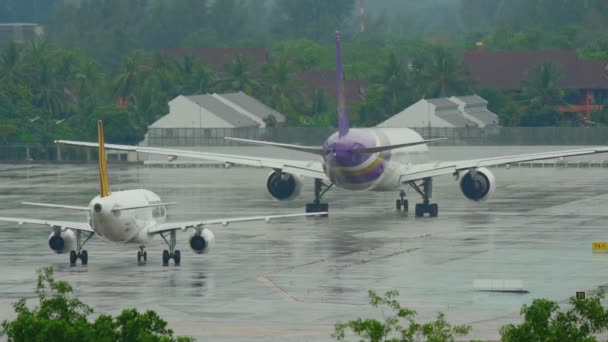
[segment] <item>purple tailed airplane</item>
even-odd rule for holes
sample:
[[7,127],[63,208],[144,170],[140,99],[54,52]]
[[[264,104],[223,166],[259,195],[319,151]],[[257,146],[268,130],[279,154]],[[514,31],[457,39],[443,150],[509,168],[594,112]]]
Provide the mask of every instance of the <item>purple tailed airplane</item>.
[[[608,152],[608,147],[596,147],[573,150],[537,153],[456,161],[415,163],[419,155],[428,152],[427,144],[446,138],[424,140],[416,131],[406,128],[350,128],[344,97],[343,72],[341,57],[340,34],[336,33],[336,44],[337,82],[339,98],[338,111],[338,131],[333,134],[320,146],[305,146],[226,137],[227,140],[263,145],[305,152],[317,155],[318,159],[314,161],[306,161],[211,153],[161,148],[106,144],[106,149],[112,149],[168,156],[171,161],[180,157],[218,161],[228,164],[238,164],[273,169],[266,181],[267,192],[279,201],[292,200],[299,196],[302,186],[302,177],[314,178],[314,201],[306,205],[306,212],[328,212],[328,204],[321,202],[322,196],[333,186],[355,191],[395,191],[399,193],[395,209],[408,211],[408,203],[405,190],[411,188],[422,197],[422,202],[415,205],[415,217],[427,215],[435,218],[438,214],[438,205],[431,202],[433,177],[444,175],[454,175],[464,196],[471,201],[483,201],[491,196],[496,186],[495,177],[486,167],[522,162]],[[97,143],[59,140],[56,143],[95,147]]]

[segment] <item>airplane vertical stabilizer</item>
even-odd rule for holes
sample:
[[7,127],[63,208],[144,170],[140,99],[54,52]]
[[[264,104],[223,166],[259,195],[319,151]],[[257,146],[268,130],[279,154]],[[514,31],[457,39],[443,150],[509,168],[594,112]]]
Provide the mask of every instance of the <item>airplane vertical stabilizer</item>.
[[104,137],[103,124],[100,119],[98,122],[98,155],[99,165],[100,187],[100,197],[106,197],[111,194],[108,179],[107,166]]
[[338,122],[338,131],[340,137],[344,136],[348,133],[349,129],[349,123],[345,100],[344,81],[343,64],[342,66],[341,50],[340,33],[336,31],[336,74],[337,84],[338,106],[338,113],[339,117]]

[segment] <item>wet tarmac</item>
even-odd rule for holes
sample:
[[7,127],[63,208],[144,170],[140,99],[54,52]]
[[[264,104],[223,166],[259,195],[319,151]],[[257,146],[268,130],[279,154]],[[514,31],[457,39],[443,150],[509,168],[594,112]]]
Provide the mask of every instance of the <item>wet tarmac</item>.
[[[394,212],[395,193],[364,193],[333,189],[324,197],[330,204],[331,216],[327,219],[299,219],[269,223],[258,222],[212,227],[217,239],[214,251],[202,257],[189,251],[186,234],[177,235],[183,258],[181,267],[161,267],[162,240],[156,239],[147,247],[149,258],[146,266],[137,266],[135,246],[109,245],[95,238],[88,244],[89,266],[69,268],[67,255],[54,255],[46,245],[50,229],[18,228],[12,224],[0,224],[0,321],[14,316],[11,304],[22,296],[33,297],[36,269],[49,265],[57,268],[57,278],[73,283],[77,294],[100,313],[118,313],[123,308],[154,309],[167,319],[176,333],[214,341],[330,341],[334,323],[360,317],[375,317],[380,314],[367,305],[367,291],[399,290],[402,304],[417,311],[421,322],[435,317],[437,312],[444,312],[451,323],[473,325],[472,339],[498,339],[498,327],[519,320],[520,306],[542,296],[564,303],[577,291],[592,291],[608,283],[608,254],[592,254],[591,242],[608,240],[608,172],[602,169],[493,169],[498,183],[493,199],[480,204],[465,201],[452,177],[438,177],[434,184],[434,201],[439,203],[441,217],[419,219]],[[158,193],[164,201],[179,202],[168,210],[174,220],[279,213],[300,212],[312,195],[312,181],[306,181],[302,198],[284,204],[271,200],[263,189],[268,170],[243,168],[159,169],[111,164],[110,181],[113,190],[143,187]],[[57,219],[84,220],[81,212],[25,207],[18,202],[25,201],[86,205],[97,192],[97,166],[93,165],[43,165],[25,168],[4,165],[0,170],[0,215]],[[472,285],[475,279],[523,279],[529,294],[475,292]],[[411,206],[419,200],[413,191],[409,192]]]

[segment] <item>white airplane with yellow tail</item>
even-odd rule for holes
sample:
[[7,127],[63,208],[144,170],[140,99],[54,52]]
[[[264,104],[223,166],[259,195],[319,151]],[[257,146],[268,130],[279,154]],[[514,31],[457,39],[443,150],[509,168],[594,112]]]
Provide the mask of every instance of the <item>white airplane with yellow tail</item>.
[[166,266],[172,258],[175,265],[179,265],[181,260],[180,251],[176,249],[176,234],[178,230],[191,231],[189,243],[194,253],[201,254],[209,252],[215,241],[214,234],[206,226],[218,224],[227,225],[233,222],[264,220],[268,222],[274,219],[303,216],[318,216],[326,213],[274,215],[173,222],[166,222],[167,213],[166,206],[174,203],[162,202],[157,194],[144,189],[111,192],[108,179],[102,121],[98,121],[98,141],[100,188],[100,194],[91,200],[88,206],[78,206],[54,204],[22,202],[27,205],[83,211],[88,213],[88,220],[84,222],[61,221],[26,218],[0,217],[0,221],[47,226],[53,229],[48,241],[50,247],[56,254],[69,253],[70,265],[74,266],[79,258],[83,266],[88,264],[88,252],[82,248],[95,234],[110,243],[138,244],[139,248],[137,256],[138,262],[147,261],[145,246],[154,236],[160,235],[169,248],[163,251],[162,262]]

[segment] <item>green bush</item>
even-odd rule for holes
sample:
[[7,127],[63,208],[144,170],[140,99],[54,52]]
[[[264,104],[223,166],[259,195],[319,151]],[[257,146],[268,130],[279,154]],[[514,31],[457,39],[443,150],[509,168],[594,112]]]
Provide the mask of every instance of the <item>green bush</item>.
[[91,321],[87,318],[95,312],[92,308],[77,298],[71,296],[73,289],[66,281],[55,281],[53,268],[47,267],[39,270],[36,294],[40,305],[32,309],[27,306],[25,298],[20,299],[14,306],[17,317],[14,321],[3,321],[0,327],[0,336],[7,336],[9,341],[43,341],[47,342],[60,341],[64,342],[77,341],[100,341],[104,342],[123,341],[169,342],[174,341],[185,342],[194,340],[187,337],[174,337],[172,330],[167,328],[167,323],[151,310],[141,313],[134,309],[124,309],[120,315],[114,317],[105,314],[98,316],[95,321]]

